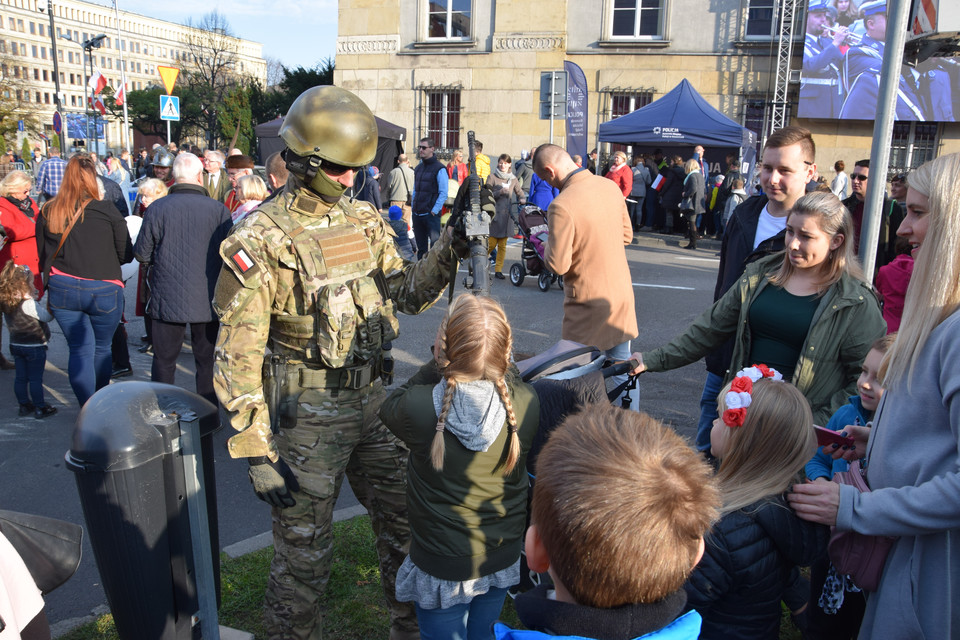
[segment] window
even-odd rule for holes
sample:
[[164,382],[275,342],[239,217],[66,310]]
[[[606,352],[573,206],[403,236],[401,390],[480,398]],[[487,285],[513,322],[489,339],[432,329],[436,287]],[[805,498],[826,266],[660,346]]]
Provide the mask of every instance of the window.
[[40,76],[39,69],[34,68],[36,69],[33,70],[34,80],[39,81]]
[[439,151],[452,151],[460,146],[460,123],[461,93],[459,89],[450,89],[428,88],[425,92],[426,116],[427,123],[425,136],[433,138]]
[[39,104],[41,101],[41,94],[38,90],[36,93],[35,91],[35,102]]
[[40,36],[44,36],[46,35],[45,30],[45,26],[42,22],[38,24],[39,34]]
[[4,40],[0,40],[0,54],[5,54],[6,52],[6,43]]
[[918,167],[936,156],[936,142],[938,125],[934,123],[904,122],[895,122],[891,142],[891,148],[888,173],[896,173],[908,171]]
[[45,47],[41,47],[41,58],[45,60],[46,58],[47,60],[47,51]]
[[610,34],[611,38],[638,39],[661,39],[663,35],[663,28],[664,0],[612,0],[612,15],[610,19],[612,24]]
[[[613,119],[630,113],[651,103],[653,99],[653,93],[650,91],[628,91],[614,91],[610,93],[610,118]],[[630,145],[614,143],[610,145],[610,154],[621,151],[630,155]]]
[[22,19],[18,19],[17,22],[17,30],[21,32],[25,32],[24,22]]
[[747,38],[768,38],[772,36],[777,26],[775,23],[775,0],[748,0],[746,34]]
[[18,54],[18,43],[12,41],[11,44],[11,52],[14,56]]
[[51,102],[50,93],[46,92],[44,94],[44,103],[46,104],[50,104]]
[[29,29],[30,33],[35,35],[36,33],[36,26],[34,22],[30,22],[29,25]]
[[71,95],[71,106],[77,107],[77,100],[75,95]]
[[428,38],[453,39],[460,39],[465,40],[471,38],[471,0],[430,0],[428,7]]
[[15,31],[16,28],[15,23],[15,19],[11,17],[9,18],[8,19],[8,27],[11,31]]
[[39,53],[38,46],[36,45],[32,45],[32,56],[33,58],[37,58],[39,57]]

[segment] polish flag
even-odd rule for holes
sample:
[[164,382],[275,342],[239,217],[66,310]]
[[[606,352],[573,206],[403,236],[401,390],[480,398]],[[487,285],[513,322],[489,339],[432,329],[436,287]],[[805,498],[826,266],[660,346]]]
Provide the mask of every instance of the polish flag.
[[100,71],[98,67],[95,67],[93,74],[89,77],[88,86],[93,94],[99,94],[107,85],[107,80]]
[[99,95],[97,95],[87,99],[90,105],[90,106],[100,112],[100,114],[105,116],[107,112],[106,108],[102,100]]
[[115,94],[114,99],[116,106],[123,106],[125,99],[125,84],[121,84],[121,86]]

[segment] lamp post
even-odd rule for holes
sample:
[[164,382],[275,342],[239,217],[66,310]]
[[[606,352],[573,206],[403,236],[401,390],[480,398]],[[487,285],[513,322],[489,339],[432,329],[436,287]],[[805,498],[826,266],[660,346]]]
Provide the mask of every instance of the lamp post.
[[91,109],[94,114],[94,131],[93,129],[94,142],[98,156],[100,155],[98,128],[98,118],[95,110],[92,109],[92,97],[90,94],[89,79],[93,74],[93,66],[92,49],[100,47],[107,36],[104,34],[100,34],[90,39],[85,41],[81,45],[85,52],[89,62],[89,75],[86,75],[85,82],[85,93],[86,99],[85,112],[87,120],[87,139],[90,140],[90,127],[89,116]]
[[[53,72],[55,87],[54,103],[57,110],[60,114],[62,119],[63,115],[64,117],[59,76],[58,57],[54,18],[54,7],[53,0],[40,0],[38,7],[39,11],[48,13],[49,21],[49,30],[51,42],[51,50],[53,61]],[[66,135],[62,128],[58,135],[60,146],[61,156],[66,157]]]

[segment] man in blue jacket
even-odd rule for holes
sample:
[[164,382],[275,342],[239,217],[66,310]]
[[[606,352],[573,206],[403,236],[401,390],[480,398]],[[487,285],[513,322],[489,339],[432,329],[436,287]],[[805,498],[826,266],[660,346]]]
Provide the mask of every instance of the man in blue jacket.
[[203,165],[199,158],[188,152],[181,152],[174,161],[172,171],[175,182],[168,195],[154,202],[145,216],[134,250],[136,258],[145,265],[149,265],[150,298],[147,304],[147,312],[152,320],[153,356],[151,381],[173,384],[176,365],[188,324],[191,332],[191,342],[196,368],[196,392],[216,404],[213,382],[214,350],[219,324],[211,303],[222,263],[218,252],[220,244],[227,236],[232,226],[230,211],[222,204],[210,197],[203,185]]
[[417,248],[417,259],[422,258],[439,238],[441,227],[441,211],[447,197],[448,187],[448,176],[444,166],[435,155],[435,142],[430,138],[422,138],[417,148],[421,161],[414,171],[414,183],[412,196],[413,226]]

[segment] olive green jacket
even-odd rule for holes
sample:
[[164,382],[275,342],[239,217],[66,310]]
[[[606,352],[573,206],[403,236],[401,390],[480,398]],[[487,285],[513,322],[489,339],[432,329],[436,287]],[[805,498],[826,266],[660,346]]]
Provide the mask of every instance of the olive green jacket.
[[506,422],[492,445],[484,452],[468,450],[451,431],[444,431],[444,470],[436,471],[430,461],[430,450],[438,422],[431,391],[442,380],[432,359],[404,385],[392,392],[380,407],[379,416],[387,427],[409,447],[407,498],[411,533],[410,556],[416,566],[430,575],[444,580],[461,581],[485,576],[510,567],[520,556],[526,524],[527,489],[526,457],[538,428],[539,418],[539,401],[533,387],[521,382],[515,369],[507,374],[507,383],[518,426],[521,456],[512,472],[505,477],[499,464],[505,453],[509,435]]
[[[810,402],[816,424],[824,425],[836,410],[847,403],[849,396],[856,394],[856,383],[864,359],[874,341],[883,336],[886,330],[878,299],[867,283],[845,274],[821,297],[791,380]],[[730,337],[736,338],[731,364],[725,379],[726,384],[738,370],[755,363],[747,362],[751,349],[751,337],[748,316],[749,308],[760,292],[770,284],[769,275],[778,269],[783,259],[783,253],[779,252],[749,265],[736,284],[691,324],[686,331],[661,348],[641,354],[647,371],[665,371],[693,363],[724,343]]]

